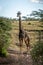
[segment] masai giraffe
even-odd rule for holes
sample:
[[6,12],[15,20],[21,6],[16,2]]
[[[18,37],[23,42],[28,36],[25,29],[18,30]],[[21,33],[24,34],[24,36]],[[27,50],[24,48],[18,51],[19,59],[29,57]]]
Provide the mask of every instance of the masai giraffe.
[[27,49],[27,51],[29,46],[30,48],[30,40],[28,35],[27,32],[26,33],[22,27],[21,22],[21,15],[20,10],[17,14],[17,15],[19,18],[19,37],[20,47],[21,47],[23,43],[23,39],[26,45]]

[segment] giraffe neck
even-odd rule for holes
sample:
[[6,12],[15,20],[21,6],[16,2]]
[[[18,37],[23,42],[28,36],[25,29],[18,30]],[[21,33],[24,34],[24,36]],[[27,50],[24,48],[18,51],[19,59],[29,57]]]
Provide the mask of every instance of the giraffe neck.
[[22,29],[21,24],[21,17],[19,17],[19,31]]

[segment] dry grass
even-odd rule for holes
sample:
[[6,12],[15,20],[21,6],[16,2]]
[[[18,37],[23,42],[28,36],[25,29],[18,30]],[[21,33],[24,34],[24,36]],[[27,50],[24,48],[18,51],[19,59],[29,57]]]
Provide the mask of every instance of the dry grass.
[[[14,49],[20,50],[19,49],[19,47],[15,44],[17,43],[18,45],[19,41],[18,37],[19,31],[19,22],[17,21],[16,21],[12,22],[12,24],[13,28],[12,26],[11,36],[12,34],[11,45],[10,46]],[[22,21],[22,25],[24,29],[29,30],[43,30],[43,27],[41,27],[42,25],[42,23],[38,21],[29,21],[25,22],[27,21]],[[39,32],[29,32],[27,31],[28,34],[30,38],[30,44],[32,44],[32,45],[38,41],[38,39],[36,39],[39,34],[37,33]],[[23,47],[23,49],[26,49],[26,47]],[[25,46],[24,42],[23,45]],[[30,24],[29,25],[29,23],[30,23]]]

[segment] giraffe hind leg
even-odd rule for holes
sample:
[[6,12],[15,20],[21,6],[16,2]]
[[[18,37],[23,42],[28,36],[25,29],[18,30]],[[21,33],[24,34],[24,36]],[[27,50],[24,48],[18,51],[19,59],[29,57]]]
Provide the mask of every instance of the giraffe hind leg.
[[25,42],[27,50],[27,53],[30,47],[30,43],[28,38],[25,38]]

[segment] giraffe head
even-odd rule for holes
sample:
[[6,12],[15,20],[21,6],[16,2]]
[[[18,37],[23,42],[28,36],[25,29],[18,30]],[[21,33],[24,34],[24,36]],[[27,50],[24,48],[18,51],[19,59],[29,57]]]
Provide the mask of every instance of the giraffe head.
[[17,17],[20,17],[21,16],[21,12],[19,11],[18,10]]

